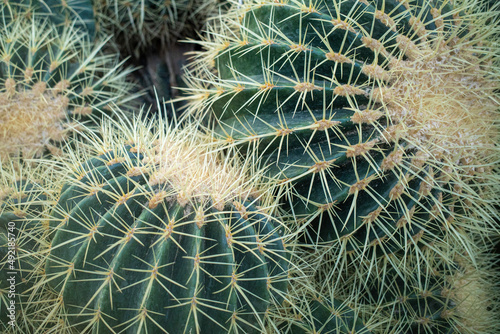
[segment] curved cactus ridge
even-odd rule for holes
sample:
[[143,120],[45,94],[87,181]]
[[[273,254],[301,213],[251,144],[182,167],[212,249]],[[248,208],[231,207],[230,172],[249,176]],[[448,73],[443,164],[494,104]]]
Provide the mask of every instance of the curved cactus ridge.
[[4,19],[8,21],[12,17],[16,18],[20,16],[29,17],[36,15],[49,18],[53,24],[61,30],[72,26],[80,30],[86,34],[92,39],[95,34],[95,23],[94,12],[91,0],[6,0],[3,7]]
[[52,187],[47,185],[45,180],[52,179],[54,174],[52,170],[40,165],[33,167],[12,161],[11,163],[0,163],[0,325],[3,330],[10,333],[31,333],[33,328],[32,315],[40,305],[29,304],[30,291],[35,283],[36,278],[43,266],[41,260],[42,256],[39,252],[41,247],[45,246],[49,230],[47,224],[43,225],[42,220],[45,216],[52,201]]
[[[196,124],[187,125],[182,129],[167,125],[161,120],[146,124],[142,120],[130,124],[105,121],[100,134],[88,138],[90,153],[76,152],[68,171],[75,175],[66,182],[52,216],[55,232],[46,266],[47,281],[60,295],[68,321],[80,331],[96,333],[108,332],[231,333],[261,333],[265,325],[268,309],[277,306],[285,299],[288,282],[289,255],[285,247],[285,231],[269,212],[275,210],[275,203],[267,190],[259,190],[259,178],[245,176],[252,166],[249,161],[243,164],[234,159],[220,157],[216,152],[207,149],[207,143],[197,135]],[[77,164],[79,155],[84,157]]]
[[[102,45],[92,46],[84,35],[79,33],[73,27],[65,28],[60,34],[48,20],[17,17],[13,20],[0,28],[0,42],[1,48],[0,73],[0,158],[5,159],[14,156],[21,156],[25,158],[40,157],[47,149],[53,153],[58,153],[57,144],[63,141],[74,129],[76,121],[88,120],[93,111],[105,109],[114,104],[121,105],[128,104],[137,96],[131,92],[134,85],[124,79],[133,69],[124,69],[115,56],[100,54]],[[4,11],[6,7],[2,4]]]
[[386,272],[371,275],[369,292],[365,293],[363,298],[370,299],[371,303],[378,305],[376,309],[377,317],[390,319],[381,330],[408,334],[425,333],[439,334],[496,333],[500,325],[500,304],[498,300],[500,293],[500,288],[498,280],[498,256],[484,251],[474,255],[476,264],[470,260],[469,255],[465,256],[462,245],[443,244],[438,246],[441,250],[441,254],[429,249],[421,259],[412,258],[401,260],[401,270],[407,273],[402,275],[392,268]]
[[278,182],[293,218],[304,229],[306,241],[316,247],[323,245],[330,251],[360,259],[384,256],[402,249],[409,252],[413,245],[427,245],[445,235],[461,238],[463,229],[488,234],[497,215],[492,203],[498,200],[498,73],[498,58],[495,52],[494,37],[499,30],[484,24],[493,14],[466,14],[475,1],[463,1],[454,5],[451,1],[345,0],[298,1],[246,1],[244,6],[234,6],[233,13],[212,28],[186,77],[191,95],[189,114],[204,117],[215,140],[237,148],[244,155],[257,154],[270,165],[268,176]]

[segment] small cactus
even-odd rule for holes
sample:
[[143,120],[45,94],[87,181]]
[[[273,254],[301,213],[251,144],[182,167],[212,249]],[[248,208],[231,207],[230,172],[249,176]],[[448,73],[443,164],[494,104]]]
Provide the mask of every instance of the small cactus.
[[53,153],[58,151],[57,144],[65,140],[75,127],[75,121],[87,119],[95,110],[105,108],[115,103],[119,105],[129,103],[136,96],[130,93],[133,85],[124,80],[131,70],[122,70],[115,57],[101,55],[99,50],[102,46],[91,47],[84,35],[80,34],[70,27],[59,33],[50,22],[43,20],[27,19],[19,17],[0,28],[1,57],[0,62],[0,158],[4,160],[10,157],[21,156],[25,158],[40,157],[47,149]]
[[[46,266],[46,280],[60,295],[68,321],[80,331],[93,333],[126,331],[135,333],[168,332],[184,333],[229,332],[259,333],[264,329],[267,309],[285,300],[288,281],[289,256],[285,247],[285,235],[280,223],[266,211],[274,209],[274,203],[266,190],[259,191],[258,178],[247,178],[246,173],[251,166],[229,158],[221,160],[217,153],[206,149],[206,144],[196,133],[196,124],[188,125],[181,130],[156,119],[157,127],[139,122],[133,124],[105,122],[101,133],[90,138],[88,148],[96,155],[77,153],[72,163],[75,175],[66,182],[52,215],[55,232]],[[84,156],[78,164],[77,155]]]

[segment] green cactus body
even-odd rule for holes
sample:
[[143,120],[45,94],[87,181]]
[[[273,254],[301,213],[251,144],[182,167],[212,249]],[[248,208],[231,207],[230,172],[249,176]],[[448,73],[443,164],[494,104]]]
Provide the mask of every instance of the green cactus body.
[[1,51],[2,57],[0,61],[0,158],[5,159],[14,156],[21,156],[25,158],[38,157],[48,149],[53,153],[58,151],[57,144],[63,141],[75,128],[75,121],[89,120],[89,116],[96,110],[105,110],[114,103],[121,105],[132,101],[138,94],[131,94],[133,84],[126,82],[125,78],[132,69],[122,69],[115,56],[107,56],[100,54],[100,46],[91,47],[85,36],[70,27],[59,33],[48,20],[36,20],[19,17],[0,28]]
[[4,2],[3,14],[10,13],[3,18],[9,20],[9,15],[15,18],[20,16],[29,17],[36,15],[47,17],[51,20],[54,25],[61,29],[67,28],[73,26],[85,33],[92,39],[95,34],[95,24],[94,13],[91,0],[8,0]]
[[[381,332],[394,332],[407,334],[428,333],[440,334],[444,333],[448,334],[483,333],[497,333],[499,326],[498,313],[499,309],[498,296],[498,269],[495,263],[498,259],[487,253],[475,255],[476,264],[473,263],[452,245],[441,245],[442,254],[438,254],[432,251],[423,258],[419,260],[413,258],[404,260],[405,264],[401,263],[401,269],[412,274],[402,276],[395,270],[390,270],[383,274],[387,277],[382,281],[381,274],[372,276],[370,280],[370,291],[363,297],[370,296],[374,304],[378,305],[376,309],[377,315],[380,319],[390,319]],[[450,262],[447,254],[452,254],[455,261]]]
[[296,319],[284,324],[280,329],[282,333],[299,334],[310,334],[317,333],[328,334],[340,333],[345,334],[354,333],[367,334],[372,333],[364,325],[356,313],[341,301],[333,299],[333,302],[309,298],[299,307],[303,314],[297,313]]
[[0,164],[0,320],[1,328],[10,333],[19,332],[31,332],[33,327],[26,326],[30,321],[30,312],[34,311],[32,305],[28,304],[30,294],[28,291],[34,286],[34,279],[40,269],[40,248],[44,243],[44,239],[47,235],[48,229],[40,222],[50,201],[50,189],[44,184],[43,178],[50,178],[51,174],[49,170],[40,167],[34,168],[23,166],[17,170],[6,164]]
[[228,332],[261,333],[268,309],[284,300],[288,283],[288,256],[284,246],[283,231],[275,220],[256,206],[263,202],[252,199],[252,184],[242,181],[243,173],[227,160],[223,163],[200,148],[202,142],[193,139],[196,135],[194,126],[176,133],[171,128],[166,136],[134,135],[135,143],[126,147],[123,128],[110,132],[106,140],[114,137],[113,144],[107,147],[108,152],[84,162],[79,169],[79,177],[67,182],[52,216],[57,226],[46,268],[47,280],[62,297],[68,320],[82,332],[103,333],[124,331],[138,333],[164,332],[175,333]]
[[204,116],[216,125],[208,130],[216,140],[238,148],[243,155],[258,154],[269,166],[269,177],[279,182],[294,221],[308,225],[306,239],[314,245],[325,244],[329,251],[354,254],[354,258],[372,257],[371,253],[383,255],[419,244],[427,244],[447,233],[453,235],[462,227],[487,231],[495,215],[488,198],[495,193],[485,180],[499,180],[492,164],[498,157],[497,103],[492,101],[498,82],[487,73],[495,66],[487,63],[493,55],[479,44],[487,42],[487,36],[481,28],[466,30],[470,17],[459,14],[467,5],[453,7],[449,1],[373,1],[367,0],[325,1],[259,1],[233,10],[234,14],[214,28],[202,45],[207,49],[199,54],[186,78],[192,95],[190,113]]

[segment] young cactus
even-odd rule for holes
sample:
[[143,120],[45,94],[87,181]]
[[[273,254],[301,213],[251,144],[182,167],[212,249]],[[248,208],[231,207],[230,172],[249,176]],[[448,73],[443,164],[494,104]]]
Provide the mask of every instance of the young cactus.
[[451,1],[348,0],[284,1],[246,1],[243,6],[234,6],[233,13],[217,25],[202,44],[207,49],[199,53],[186,77],[192,98],[189,114],[199,115],[215,125],[207,130],[218,141],[239,149],[243,155],[257,155],[270,165],[268,176],[280,182],[294,222],[299,223],[309,244],[326,247],[339,267],[346,263],[347,254],[352,260],[374,259],[401,250],[406,252],[448,237],[462,239],[462,229],[487,234],[497,215],[492,203],[498,202],[498,87],[498,59],[491,42],[498,29],[484,24],[493,14],[466,14],[475,1],[469,0],[453,5]]
[[207,144],[196,132],[196,124],[187,125],[182,129],[165,125],[164,121],[155,120],[156,126],[138,121],[131,126],[125,122],[104,122],[101,134],[88,137],[90,153],[76,152],[67,173],[75,175],[66,182],[52,216],[55,232],[46,266],[46,281],[59,293],[69,322],[78,330],[85,333],[118,332],[149,333],[155,332],[184,333],[261,333],[265,325],[267,310],[285,299],[288,282],[289,255],[285,247],[285,233],[279,222],[267,212],[275,210],[275,204],[267,191],[259,188],[259,178],[246,176],[251,164],[223,157],[207,148]]
[[10,157],[19,156],[26,158],[39,157],[47,150],[54,152],[58,151],[57,144],[64,140],[74,128],[74,121],[87,119],[94,110],[104,108],[115,103],[119,105],[131,102],[136,96],[130,93],[133,85],[125,81],[125,77],[130,73],[132,69],[122,69],[115,56],[105,56],[100,54],[100,46],[92,47],[84,35],[80,34],[71,26],[60,33],[49,21],[16,17],[7,25],[0,27],[0,43],[1,47],[0,68],[0,159],[4,160]]

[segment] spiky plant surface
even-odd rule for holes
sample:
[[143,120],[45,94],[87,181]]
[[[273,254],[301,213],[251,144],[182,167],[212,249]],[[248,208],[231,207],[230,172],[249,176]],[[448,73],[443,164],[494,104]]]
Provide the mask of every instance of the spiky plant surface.
[[199,53],[187,78],[192,96],[190,112],[206,119],[214,140],[239,149],[243,155],[257,154],[270,165],[268,176],[282,183],[281,192],[288,203],[292,218],[305,232],[306,242],[329,253],[337,269],[369,259],[375,264],[378,258],[402,249],[407,253],[419,253],[419,247],[435,240],[452,238],[466,243],[465,231],[489,234],[499,213],[493,207],[499,198],[498,99],[499,78],[497,28],[484,24],[496,14],[470,12],[477,3],[470,1],[327,0],[309,1],[246,1],[243,6],[235,5],[231,14],[216,24],[202,45],[206,50]]
[[[41,221],[47,217],[49,206],[54,203],[55,189],[49,185],[54,179],[55,174],[52,168],[40,165],[33,168],[18,161],[11,161],[6,163],[0,163],[0,314],[0,321],[3,332],[14,333],[32,333],[34,328],[33,319],[34,310],[38,307],[31,304],[30,291],[43,267],[40,249],[47,246],[48,226]],[[9,317],[11,309],[13,317]]]
[[80,29],[82,33],[88,34],[89,38],[93,38],[95,34],[95,22],[94,13],[91,0],[4,0],[4,16],[1,21],[5,23],[14,18],[23,17],[30,18],[34,16],[39,16],[48,18],[53,24],[61,30],[73,26],[77,29]]
[[[133,85],[124,79],[133,69],[123,69],[115,55],[103,55],[99,52],[102,45],[94,46],[89,43],[86,37],[70,27],[60,33],[48,20],[30,19],[18,17],[0,28],[0,158],[4,160],[13,156],[22,156],[26,158],[39,157],[47,150],[57,152],[57,143],[64,140],[74,128],[74,121],[87,119],[92,114],[113,104],[126,105],[136,97],[131,91]],[[0,7],[5,14],[7,8],[3,3]]]
[[363,322],[362,317],[364,313],[357,300],[348,296],[341,296],[340,291],[335,290],[331,284],[326,290],[321,287],[316,285],[310,277],[304,277],[299,280],[294,281],[289,289],[288,299],[284,306],[278,309],[278,314],[272,319],[279,329],[279,333],[302,334],[330,333],[349,334],[353,333],[362,334],[367,334],[372,333],[372,330],[381,326],[381,324],[373,321],[366,316],[367,320]]
[[277,209],[274,199],[265,188],[261,189],[259,175],[247,177],[253,166],[249,161],[243,163],[207,149],[207,143],[197,132],[196,123],[183,127],[168,126],[162,119],[152,122],[136,121],[129,123],[124,119],[119,122],[105,121],[99,134],[88,134],[87,144],[73,154],[65,169],[68,177],[52,215],[51,225],[55,231],[46,266],[46,282],[60,295],[58,314],[64,314],[71,326],[81,333],[152,333],[208,333],[261,333],[266,326],[267,313],[287,298],[288,269],[293,267],[286,246],[288,236],[281,224],[271,213]]
[[[471,262],[471,254],[467,254],[462,245],[454,244],[441,244],[435,246],[441,251],[427,249],[421,257],[400,258],[399,270],[392,269],[385,271],[371,272],[365,279],[369,281],[368,288],[358,298],[359,303],[374,307],[373,318],[385,319],[387,323],[378,327],[376,333],[403,333],[407,334],[422,333],[464,333],[499,333],[500,325],[500,293],[498,261],[498,255],[492,255],[487,249],[473,255],[475,262]],[[351,287],[360,286],[353,278],[350,283]]]
[[97,33],[107,35],[114,35],[116,43],[129,54],[139,57],[142,51],[150,51],[152,46],[159,45],[164,48],[181,38],[196,37],[200,32],[207,18],[217,13],[220,1],[214,0],[141,0],[134,1],[126,0],[94,0],[93,4],[96,15]]

